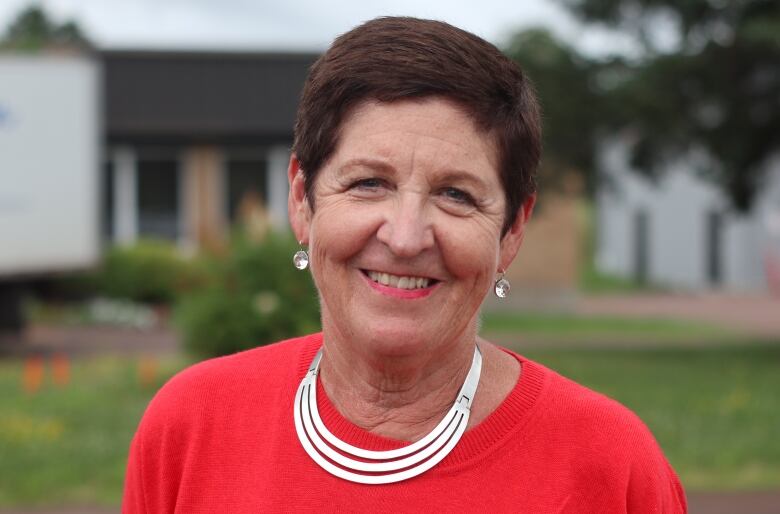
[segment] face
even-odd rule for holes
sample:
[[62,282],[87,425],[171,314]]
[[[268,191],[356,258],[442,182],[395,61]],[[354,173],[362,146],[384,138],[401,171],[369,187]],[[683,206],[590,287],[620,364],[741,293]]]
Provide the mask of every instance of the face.
[[356,108],[343,123],[338,146],[315,180],[313,212],[303,193],[303,178],[294,155],[289,170],[291,189],[289,206],[292,224],[298,239],[309,246],[311,271],[321,296],[323,329],[327,338],[352,346],[352,351],[388,355],[405,355],[423,351],[431,355],[474,340],[479,306],[494,282],[497,272],[511,264],[522,239],[523,226],[533,204],[532,198],[521,211],[509,232],[502,239],[506,200],[498,173],[498,154],[490,137],[479,131],[464,112],[448,100],[432,99],[388,103],[368,102]]

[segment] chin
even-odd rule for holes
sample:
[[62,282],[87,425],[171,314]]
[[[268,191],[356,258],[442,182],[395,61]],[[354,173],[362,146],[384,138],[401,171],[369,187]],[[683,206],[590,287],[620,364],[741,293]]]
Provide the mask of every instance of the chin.
[[411,324],[407,327],[371,327],[369,332],[363,340],[369,344],[375,354],[391,357],[400,357],[414,355],[424,350],[431,342],[433,338],[425,336],[424,332],[420,331],[418,326]]

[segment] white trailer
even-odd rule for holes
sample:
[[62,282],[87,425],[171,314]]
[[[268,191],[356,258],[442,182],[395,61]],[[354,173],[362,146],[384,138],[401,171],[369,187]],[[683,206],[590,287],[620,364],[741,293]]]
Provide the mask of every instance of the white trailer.
[[88,56],[0,54],[0,329],[21,327],[20,292],[25,281],[53,274],[94,266],[100,255],[99,179],[101,135],[100,130],[100,78],[98,61]]

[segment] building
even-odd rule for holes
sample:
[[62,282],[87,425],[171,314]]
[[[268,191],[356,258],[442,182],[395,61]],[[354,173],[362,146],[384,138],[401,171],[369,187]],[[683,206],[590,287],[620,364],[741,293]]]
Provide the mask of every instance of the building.
[[712,289],[748,292],[763,292],[780,288],[780,155],[769,160],[765,181],[749,213],[738,213],[731,208],[728,200],[713,183],[706,181],[700,172],[714,166],[710,160],[700,155],[692,155],[669,166],[659,180],[653,181],[632,170],[629,164],[629,145],[624,141],[613,141],[602,149],[600,168],[602,179],[596,202],[596,265],[600,271],[650,284],[693,291]]
[[[233,223],[250,203],[254,219],[261,203],[272,225],[287,231],[287,169],[293,138],[293,126],[300,92],[316,54],[129,51],[106,51],[93,54],[48,51],[25,59],[87,66],[94,71],[95,86],[90,92],[89,109],[73,110],[73,102],[67,102],[68,116],[60,116],[47,107],[29,148],[20,159],[33,159],[44,155],[58,163],[62,162],[43,136],[62,142],[71,140],[79,118],[93,120],[93,146],[81,152],[89,155],[89,167],[77,169],[95,186],[83,187],[82,196],[67,195],[72,205],[88,206],[92,214],[84,227],[95,242],[95,256],[100,254],[98,230],[105,245],[129,245],[143,238],[162,238],[176,243],[181,249],[223,248]],[[579,192],[571,191],[563,195],[546,196],[532,218],[521,253],[506,274],[514,285],[512,299],[528,298],[536,306],[544,295],[554,303],[569,302],[576,289],[581,252]],[[50,175],[54,167],[63,179],[44,192],[54,196],[78,186],[77,174],[67,175],[66,166],[42,167],[39,175]],[[32,82],[54,106],[61,104],[63,79],[57,77]],[[59,221],[74,208],[56,208],[56,202],[36,202],[46,219]],[[47,225],[38,232],[45,244],[52,240]],[[56,116],[58,132],[53,133],[45,116]],[[57,233],[68,240],[68,230]],[[507,308],[514,305],[512,301],[500,303]]]
[[105,164],[103,186],[104,238],[111,243],[128,244],[145,237],[164,238],[178,242],[183,247],[204,247],[223,241],[245,195],[261,199],[275,225],[287,227],[287,166],[293,139],[293,126],[299,95],[309,68],[317,58],[316,54],[106,51],[99,54],[103,75],[103,110],[105,141]]

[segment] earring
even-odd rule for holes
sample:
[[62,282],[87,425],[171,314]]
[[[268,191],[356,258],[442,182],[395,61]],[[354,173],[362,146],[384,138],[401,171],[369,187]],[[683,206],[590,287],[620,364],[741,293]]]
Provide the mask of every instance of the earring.
[[302,242],[299,242],[301,248],[294,254],[293,261],[295,267],[299,270],[304,270],[308,267],[309,263],[309,255],[302,247]]
[[500,276],[496,281],[494,285],[494,292],[497,297],[502,299],[507,297],[511,288],[511,285],[508,279],[504,278],[504,272],[500,270]]

